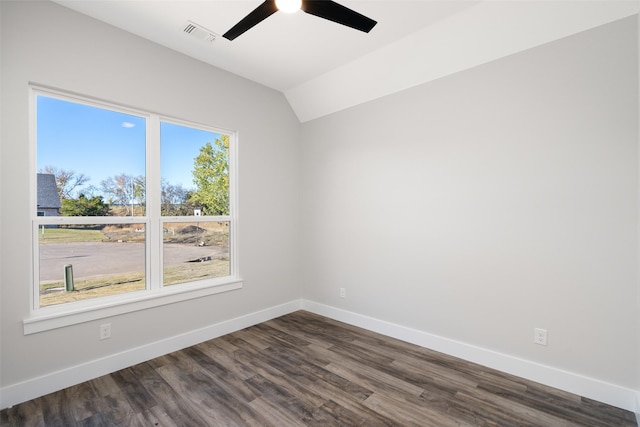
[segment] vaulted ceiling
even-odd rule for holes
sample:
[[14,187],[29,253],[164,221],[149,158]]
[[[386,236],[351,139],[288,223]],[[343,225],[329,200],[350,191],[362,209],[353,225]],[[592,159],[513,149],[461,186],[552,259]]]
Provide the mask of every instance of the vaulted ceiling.
[[[304,122],[459,71],[637,13],[639,8],[636,0],[337,0],[341,4],[379,21],[370,33],[364,33],[299,11],[293,14],[277,12],[231,42],[220,36],[260,4],[263,0],[52,0],[59,4],[284,93],[300,121]],[[189,22],[203,29],[189,34],[183,30]],[[213,42],[193,35],[212,33]]]

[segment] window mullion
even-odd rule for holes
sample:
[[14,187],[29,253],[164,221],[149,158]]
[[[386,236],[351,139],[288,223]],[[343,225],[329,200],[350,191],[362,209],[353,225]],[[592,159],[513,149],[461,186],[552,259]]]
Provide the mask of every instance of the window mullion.
[[231,137],[231,141],[229,149],[229,193],[230,202],[229,213],[232,220],[230,220],[229,236],[230,248],[229,246],[230,266],[230,275],[238,278],[240,269],[238,252],[239,253],[237,236],[238,230],[238,202],[237,198],[238,190],[238,174],[237,165],[238,147],[237,134],[234,133]]
[[158,115],[150,115],[148,122],[147,157],[147,189],[146,193],[147,209],[147,274],[148,280],[147,285],[149,289],[157,291],[161,288],[162,278],[162,251],[160,213],[161,175],[160,164],[160,121]]

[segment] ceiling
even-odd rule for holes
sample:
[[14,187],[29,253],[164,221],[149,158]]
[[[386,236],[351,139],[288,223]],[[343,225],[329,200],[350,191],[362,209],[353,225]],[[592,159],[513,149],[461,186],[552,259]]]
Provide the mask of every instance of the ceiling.
[[[260,4],[261,0],[52,0],[57,3],[210,64],[284,93],[299,119],[304,122],[470,67],[639,12],[637,0],[407,0],[337,0],[341,4],[378,21],[377,25],[367,34],[299,11],[293,14],[277,12],[231,42],[220,36]],[[217,35],[213,43],[186,33],[184,27],[188,20]]]

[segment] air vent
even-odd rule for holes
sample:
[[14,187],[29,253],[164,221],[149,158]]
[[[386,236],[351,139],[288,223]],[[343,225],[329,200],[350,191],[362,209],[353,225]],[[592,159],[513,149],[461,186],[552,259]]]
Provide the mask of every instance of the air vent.
[[193,36],[197,38],[208,42],[213,43],[219,35],[191,21],[187,21],[183,27],[184,32]]

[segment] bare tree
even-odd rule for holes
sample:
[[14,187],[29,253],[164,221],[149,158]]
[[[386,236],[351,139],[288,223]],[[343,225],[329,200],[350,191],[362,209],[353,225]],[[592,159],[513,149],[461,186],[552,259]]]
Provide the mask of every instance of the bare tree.
[[90,180],[90,177],[80,173],[76,173],[75,171],[61,169],[51,166],[46,166],[39,171],[40,173],[53,174],[55,178],[57,189],[61,200],[70,199],[74,199],[74,192]]
[[[144,177],[140,176],[136,177],[122,173],[122,174],[107,178],[101,182],[101,188],[103,193],[107,196],[110,203],[114,203],[119,204],[124,207],[127,211],[126,215],[133,215],[134,203],[144,205],[145,201],[145,182]],[[131,211],[128,210],[130,205]]]
[[193,206],[188,203],[189,192],[180,185],[171,184],[163,179],[161,185],[161,214],[167,216],[172,216],[189,215],[193,210]]

